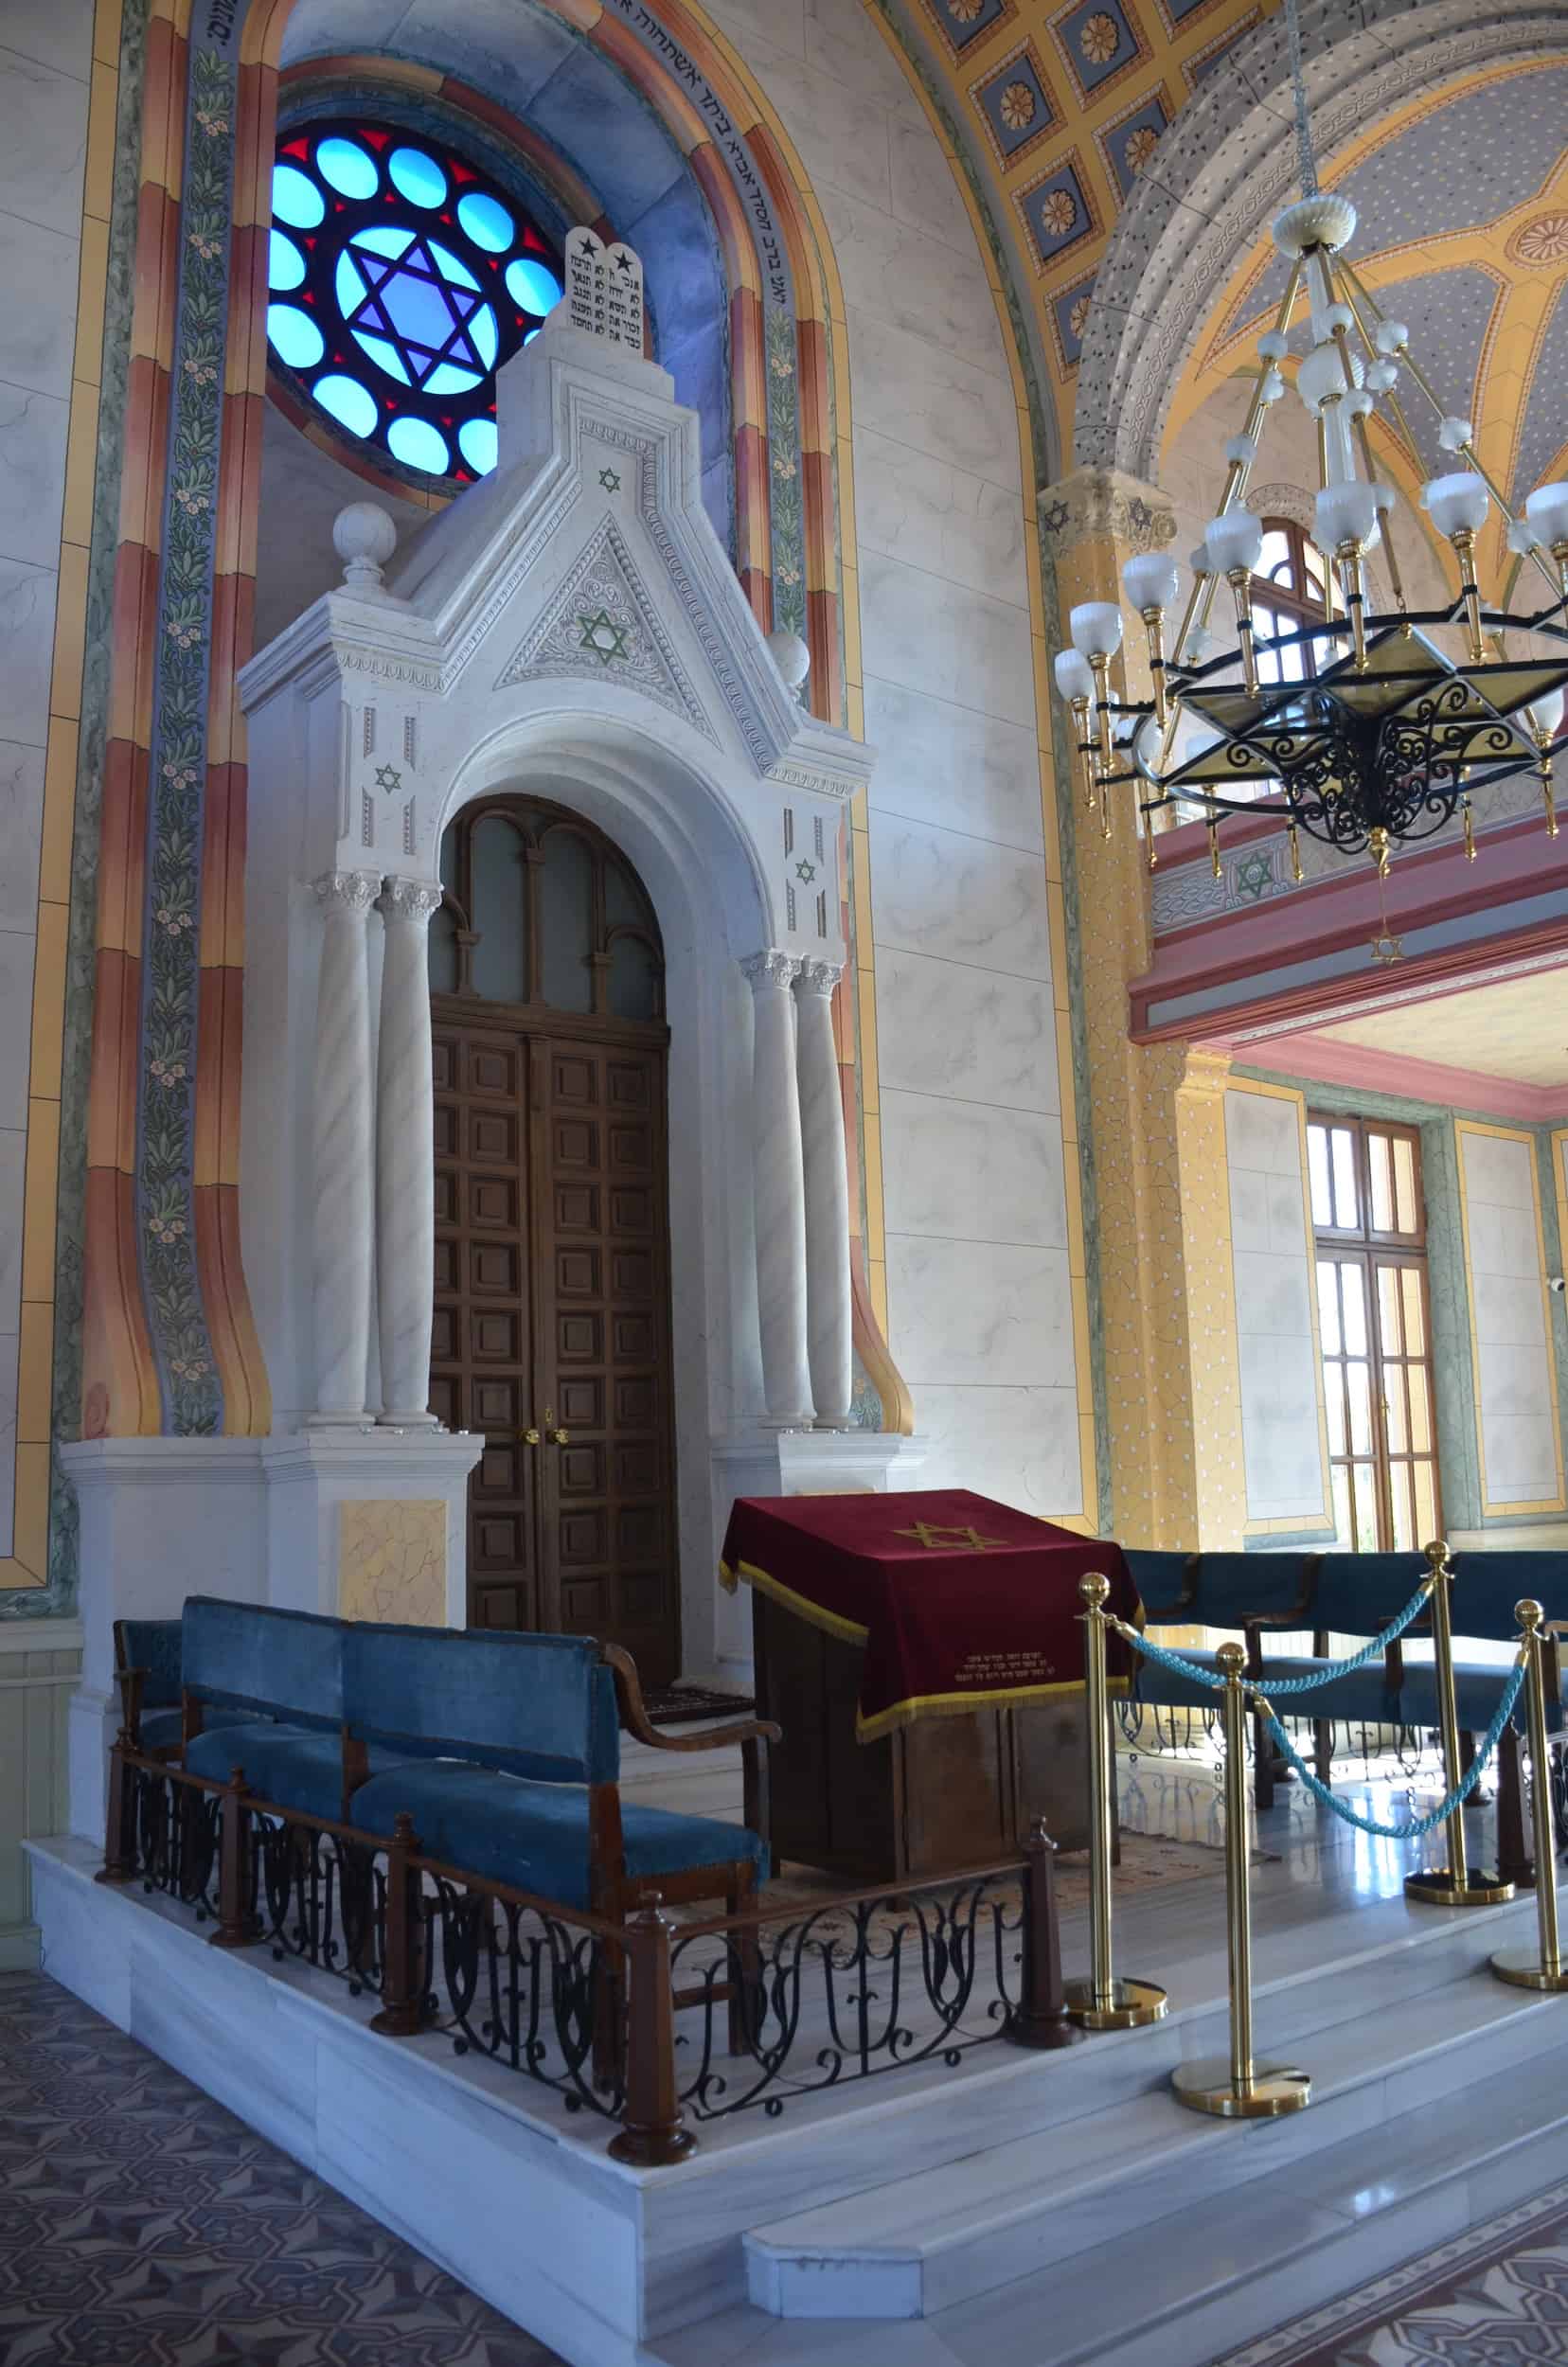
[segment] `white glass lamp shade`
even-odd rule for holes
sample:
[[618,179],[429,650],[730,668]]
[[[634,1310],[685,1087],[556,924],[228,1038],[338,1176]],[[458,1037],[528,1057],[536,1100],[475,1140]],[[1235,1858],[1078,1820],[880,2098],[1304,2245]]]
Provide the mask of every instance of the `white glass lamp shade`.
[[1076,605],[1070,611],[1069,623],[1074,648],[1084,658],[1114,656],[1121,646],[1123,628],[1122,613],[1118,605],[1111,602],[1088,602]]
[[1568,541],[1568,481],[1542,486],[1528,496],[1525,503],[1525,517],[1543,542],[1553,548]]
[[1409,332],[1405,323],[1390,318],[1380,321],[1375,331],[1375,342],[1379,351],[1385,356],[1393,356],[1403,352],[1408,346]]
[[1228,576],[1238,571],[1250,574],[1256,570],[1261,558],[1263,536],[1262,521],[1247,510],[1233,510],[1210,521],[1204,528],[1204,544],[1211,572]]
[[1470,419],[1456,415],[1444,416],[1439,425],[1438,436],[1439,444],[1445,452],[1459,453],[1473,440],[1473,424]]
[[1541,742],[1549,743],[1556,739],[1562,726],[1566,695],[1561,687],[1542,694],[1526,707],[1525,712],[1533,732]]
[[1070,703],[1076,700],[1092,699],[1094,694],[1093,673],[1087,661],[1077,650],[1063,650],[1054,656],[1054,670],[1057,687],[1061,698]]
[[1527,518],[1515,519],[1508,528],[1506,537],[1507,546],[1512,553],[1523,557],[1541,547],[1541,535]]
[[1379,511],[1374,489],[1357,481],[1326,487],[1315,495],[1315,539],[1322,550],[1339,552],[1347,544],[1365,551],[1377,532]]
[[1464,530],[1477,531],[1486,522],[1488,496],[1484,479],[1470,472],[1456,472],[1430,480],[1423,489],[1422,501],[1439,532],[1451,537]]
[[1178,576],[1175,561],[1162,553],[1145,553],[1133,557],[1123,565],[1121,579],[1125,595],[1131,607],[1141,614],[1152,610],[1164,610],[1175,602],[1178,587]]

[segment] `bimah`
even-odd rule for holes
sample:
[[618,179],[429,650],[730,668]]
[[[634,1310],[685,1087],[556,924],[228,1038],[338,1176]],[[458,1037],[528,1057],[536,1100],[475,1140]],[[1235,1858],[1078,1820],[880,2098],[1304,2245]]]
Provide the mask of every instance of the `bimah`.
[[[1140,1605],[1120,1551],[963,1489],[736,1501],[725,1537],[721,1582],[751,1586],[758,1713],[784,1728],[771,1765],[775,1859],[801,1860],[855,1880],[915,1879],[982,1862],[1025,1845],[1033,1820],[1042,1816],[1060,1847],[1084,1847],[1088,1839],[1080,1576],[1101,1571],[1118,1615],[1137,1624]],[[1130,1653],[1118,1643],[1110,1670],[1113,1688],[1126,1689]]]

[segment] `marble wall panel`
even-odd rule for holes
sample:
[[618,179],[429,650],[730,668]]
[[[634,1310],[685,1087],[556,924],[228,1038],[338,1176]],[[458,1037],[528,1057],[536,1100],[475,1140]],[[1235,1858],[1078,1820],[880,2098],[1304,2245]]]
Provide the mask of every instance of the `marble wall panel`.
[[931,136],[925,122],[890,125],[890,165],[893,211],[903,221],[913,222],[963,254],[973,254],[974,236],[964,196],[953,173],[933,174],[929,168]]
[[868,429],[856,435],[855,445],[856,519],[862,555],[875,551],[957,584],[1015,603],[1026,613],[1027,597],[1022,513],[1017,494]]
[[68,400],[76,322],[79,240],[9,213],[0,212],[0,382]]
[[1003,368],[1000,335],[989,290],[972,245],[968,256],[931,240],[922,228],[901,222],[828,185],[819,192],[844,285],[846,305],[907,329],[946,351]]
[[958,1242],[892,1235],[886,1241],[892,1350],[900,1370],[916,1392],[927,1385],[1069,1386],[1073,1377],[1071,1294],[1066,1251],[992,1243]]
[[883,811],[951,828],[1018,847],[1041,850],[1042,835],[1038,751],[1030,730],[870,676],[864,682],[866,739],[880,751],[869,792],[870,803]]
[[63,400],[30,389],[0,383],[0,557],[54,569],[58,563],[69,407]]
[[1542,1249],[1537,1219],[1534,1143],[1526,1134],[1487,1133],[1461,1123],[1456,1132],[1465,1185],[1464,1204],[1476,1359],[1475,1383],[1483,1464],[1485,1510],[1559,1501],[1561,1488],[1555,1375],[1543,1297]]
[[881,431],[933,455],[960,465],[990,482],[1020,491],[1022,484],[1018,414],[1010,383],[987,357],[966,357],[934,346],[928,339],[854,308],[847,320],[854,363],[854,419],[856,430]]
[[870,829],[877,942],[1022,978],[1049,979],[1051,964],[1043,866],[1037,857],[957,833],[873,812]]
[[91,66],[94,0],[8,0],[2,20],[5,48],[25,59],[49,66],[85,80]]
[[[43,749],[46,742],[57,579],[55,570],[0,558],[0,731],[7,739]],[[0,322],[4,314],[4,300],[0,297]]]
[[888,117],[882,108],[865,104],[864,96],[841,79],[801,59],[776,54],[769,60],[768,95],[780,115],[811,181],[819,188],[831,187],[883,212],[891,213]]
[[[80,79],[12,51],[0,73],[0,211],[51,228],[80,220],[87,127],[81,105]],[[8,15],[0,14],[0,41],[9,37]]]
[[1312,1317],[1312,1274],[1307,1241],[1306,1183],[1301,1157],[1299,1104],[1295,1098],[1233,1088],[1225,1095],[1228,1186],[1241,1403],[1243,1461],[1248,1520],[1256,1522],[1295,1516],[1310,1521],[1325,1518],[1326,1491],[1319,1416],[1319,1356]]
[[891,1234],[1066,1247],[1067,1237],[1060,1127],[1057,1117],[884,1089],[881,1097],[885,1224]]
[[1035,722],[1030,630],[1027,611],[873,551],[863,552],[860,570],[863,648],[866,670],[892,682],[1032,729]]
[[33,928],[36,917],[45,756],[43,748],[0,740],[0,931]]
[[[882,37],[871,9],[843,6],[843,0],[804,0],[803,19],[806,60],[811,65],[844,84],[864,101],[872,102],[909,121],[924,126],[923,114],[891,44]],[[928,131],[928,146],[939,172],[947,169]],[[770,32],[769,38],[777,42],[779,35]]]
[[897,1089],[1013,1109],[1057,1112],[1060,1107],[1051,992],[1045,981],[1012,977],[884,946],[878,951],[876,975],[880,1077],[883,1095]]
[[927,1450],[919,1477],[924,1487],[963,1486],[1044,1518],[1082,1511],[1077,1397],[1073,1386],[1043,1387],[953,1386],[927,1382],[922,1386],[918,1405],[918,1430]]

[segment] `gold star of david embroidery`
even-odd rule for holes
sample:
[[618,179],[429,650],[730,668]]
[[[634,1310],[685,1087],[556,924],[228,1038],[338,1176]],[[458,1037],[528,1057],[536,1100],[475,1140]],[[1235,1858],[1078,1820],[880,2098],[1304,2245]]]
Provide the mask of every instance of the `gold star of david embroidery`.
[[990,1547],[1005,1547],[1007,1540],[983,1536],[972,1526],[934,1524],[919,1521],[912,1528],[897,1530],[895,1535],[914,1539],[926,1550],[963,1551],[981,1552]]

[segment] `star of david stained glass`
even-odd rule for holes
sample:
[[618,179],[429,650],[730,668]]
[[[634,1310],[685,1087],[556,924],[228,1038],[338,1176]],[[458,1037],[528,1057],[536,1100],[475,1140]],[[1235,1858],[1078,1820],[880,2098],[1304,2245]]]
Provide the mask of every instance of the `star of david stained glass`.
[[444,145],[385,127],[355,121],[313,123],[280,135],[275,164],[269,264],[268,336],[273,365],[289,387],[346,433],[416,478],[470,482],[497,464],[494,372],[535,334],[562,294],[559,252],[515,197]]

